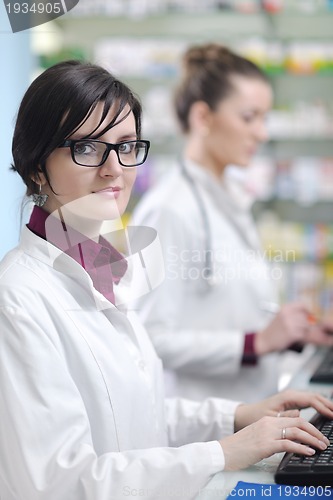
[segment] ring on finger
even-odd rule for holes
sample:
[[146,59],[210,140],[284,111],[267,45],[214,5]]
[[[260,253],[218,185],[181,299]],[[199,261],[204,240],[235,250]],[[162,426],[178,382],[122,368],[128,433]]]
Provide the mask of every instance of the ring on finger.
[[286,428],[282,428],[281,433],[281,439],[286,439]]

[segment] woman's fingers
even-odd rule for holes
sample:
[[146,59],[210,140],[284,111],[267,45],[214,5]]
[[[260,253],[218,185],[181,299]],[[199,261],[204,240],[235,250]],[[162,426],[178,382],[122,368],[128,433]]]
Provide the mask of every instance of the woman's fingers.
[[305,391],[298,391],[290,389],[279,393],[258,403],[248,404],[240,404],[236,410],[235,417],[235,430],[239,430],[266,415],[271,416],[293,416],[297,417],[300,409],[311,407],[329,419],[333,419],[333,400],[327,398],[319,394]]
[[300,418],[292,419],[291,424],[289,418],[287,419],[282,419],[281,422],[285,426],[281,428],[280,436],[277,436],[282,440],[292,441],[294,442],[306,444],[320,450],[326,449],[330,442],[316,427]]
[[296,409],[294,410],[289,410],[278,412],[277,411],[276,417],[291,417],[295,418],[299,416],[300,415],[300,411]]
[[224,439],[220,442],[224,452],[226,470],[235,470],[247,467],[278,452],[291,452],[309,456],[313,455],[316,450],[322,450],[326,449],[329,443],[328,439],[315,427],[310,423],[298,416],[293,417],[289,416],[267,416]]
[[333,418],[333,400],[325,398],[325,397],[319,394],[313,394],[314,402],[312,406],[315,410],[331,419]]
[[300,409],[311,407],[315,409],[318,412],[326,416],[331,419],[333,419],[333,400],[316,393],[304,391],[287,390],[281,392],[271,398],[271,402],[274,406],[274,400],[278,403],[279,408],[276,410],[280,412],[297,408]]

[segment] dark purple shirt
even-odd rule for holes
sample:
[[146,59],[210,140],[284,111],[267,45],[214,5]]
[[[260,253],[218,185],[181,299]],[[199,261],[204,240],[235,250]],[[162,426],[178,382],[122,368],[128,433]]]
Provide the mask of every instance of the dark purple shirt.
[[113,285],[118,283],[125,273],[127,269],[127,263],[124,257],[104,238],[100,235],[98,243],[92,240],[72,228],[68,227],[58,219],[54,217],[38,206],[34,206],[27,228],[37,235],[53,244],[58,248],[71,257],[85,269],[92,279],[95,288],[107,298],[110,302],[115,303]]

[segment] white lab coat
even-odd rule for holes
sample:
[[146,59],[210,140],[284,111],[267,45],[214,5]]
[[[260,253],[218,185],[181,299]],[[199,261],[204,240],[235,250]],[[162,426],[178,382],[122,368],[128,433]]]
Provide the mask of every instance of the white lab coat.
[[[237,403],[211,399],[202,405],[182,399],[164,401],[161,365],[147,335],[132,313],[121,312],[94,289],[89,275],[73,259],[24,228],[20,245],[6,256],[0,265],[0,494],[1,500],[116,500],[140,495],[146,499],[172,498],[181,490],[183,499],[192,499],[214,474],[224,468],[224,455],[216,439],[233,432],[234,413]],[[208,442],[189,443],[195,440]]]
[[[238,398],[249,402],[263,398],[277,391],[277,354],[270,354],[262,357],[256,366],[241,366],[244,343],[244,332],[258,331],[272,319],[262,309],[264,302],[277,302],[275,284],[272,280],[272,271],[265,261],[254,224],[247,205],[243,204],[244,196],[236,192],[236,183],[219,183],[209,172],[197,165],[187,162],[186,168],[197,187],[209,224],[211,240],[207,249],[205,226],[199,205],[189,182],[182,173],[180,165],[176,165],[164,178],[141,199],[133,215],[133,224],[151,226],[157,230],[163,248],[166,278],[160,286],[140,299],[137,304],[138,312],[148,331],[165,368],[169,394],[182,396],[198,400],[211,396]],[[213,259],[215,285],[210,287],[202,277],[207,252]]]

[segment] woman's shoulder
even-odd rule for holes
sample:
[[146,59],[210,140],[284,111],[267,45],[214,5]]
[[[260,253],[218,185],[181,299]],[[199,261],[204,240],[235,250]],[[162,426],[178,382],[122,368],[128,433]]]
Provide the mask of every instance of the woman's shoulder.
[[15,276],[21,274],[20,263],[23,257],[24,253],[19,245],[11,250],[4,256],[0,262],[0,285],[4,286],[5,285],[9,286],[13,286],[16,281]]
[[1,298],[17,296],[21,294],[26,296],[33,295],[48,295],[50,288],[54,287],[55,280],[57,279],[57,273],[54,267],[55,257],[52,253],[51,245],[34,234],[26,227],[22,230],[20,244],[6,254],[0,262],[0,282]]
[[0,262],[0,287],[2,294],[7,290],[8,290],[14,293],[19,293],[19,289],[22,288],[28,293],[29,289],[36,289],[36,282],[40,281],[39,288],[45,288],[42,285],[44,272],[42,268],[43,264],[35,258],[26,253],[20,245],[8,252]]

